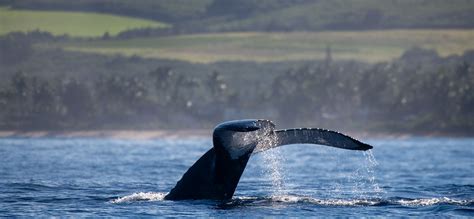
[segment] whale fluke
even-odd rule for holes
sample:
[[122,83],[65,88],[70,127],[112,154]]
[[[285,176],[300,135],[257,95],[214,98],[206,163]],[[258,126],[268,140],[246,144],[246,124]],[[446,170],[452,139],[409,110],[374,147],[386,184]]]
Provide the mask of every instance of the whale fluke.
[[252,153],[257,144],[257,136],[264,136],[269,133],[263,133],[262,130],[273,130],[266,127],[275,127],[269,120],[240,120],[223,123],[219,125],[214,129],[213,136],[213,148],[206,152],[196,163],[192,165],[166,197],[164,198],[170,200],[199,199],[208,199],[221,200],[230,199],[234,193],[241,176]]
[[368,150],[373,148],[373,147],[341,133],[329,130],[316,128],[300,128],[296,129],[292,129],[278,130],[274,131],[275,136],[275,140],[268,144],[259,144],[255,149],[253,153],[257,153],[273,148],[285,145],[296,144],[315,144],[329,146],[343,149],[354,150]]
[[213,134],[213,147],[208,151],[192,165],[177,183],[175,187],[164,197],[168,200],[203,199],[224,200],[231,199],[234,193],[241,176],[251,155],[263,151],[283,145],[294,144],[317,144],[352,150],[367,150],[373,147],[343,134],[323,129],[311,128],[275,130],[275,126],[270,120],[248,120],[239,120],[222,123],[215,127]]

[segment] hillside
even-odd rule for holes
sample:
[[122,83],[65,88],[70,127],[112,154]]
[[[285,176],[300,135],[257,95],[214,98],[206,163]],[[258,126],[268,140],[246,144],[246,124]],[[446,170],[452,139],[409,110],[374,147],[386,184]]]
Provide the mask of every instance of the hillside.
[[0,4],[10,6],[16,9],[78,11],[86,11],[115,14],[150,19],[172,23],[179,32],[205,32],[228,31],[259,31],[348,30],[408,28],[474,28],[474,2],[469,0],[389,0],[385,1],[371,0],[260,0],[195,0],[191,1],[181,0],[168,1],[164,0],[139,0],[131,2],[124,0],[103,0],[99,1],[91,0],[65,1],[59,0],[0,0]]
[[136,0],[132,1],[124,0],[77,0],[73,1],[57,0],[0,0],[0,5],[10,6],[15,9],[46,10],[67,11],[82,11],[112,14],[156,20],[170,22],[176,22],[182,19],[188,19],[198,17],[205,13],[207,5],[213,1],[211,0],[195,0],[191,1],[185,0]]
[[218,23],[210,25],[210,30],[286,30],[290,31],[299,30],[353,30],[399,28],[470,28],[474,27],[474,2],[467,0],[455,0],[451,1],[437,0],[432,0],[428,1],[422,0],[388,0],[384,1],[374,0],[321,0],[317,1],[305,1],[299,4],[293,4],[285,7],[267,11],[260,13],[260,11],[254,11],[247,16],[242,18]]
[[46,31],[56,35],[61,35],[65,34],[76,37],[97,37],[102,36],[106,33],[113,36],[123,31],[135,28],[163,28],[168,26],[160,22],[134,18],[106,14],[85,12],[44,11],[24,10],[16,10],[3,7],[0,10],[0,36],[10,32],[19,31],[23,31],[27,32],[37,30]]
[[286,126],[296,124],[362,132],[375,131],[472,135],[474,128],[474,34],[473,1],[463,0],[442,1],[438,0],[349,0],[138,0],[134,1],[114,0],[0,0],[0,76],[0,130],[48,130],[194,128],[209,128],[221,121],[243,118],[267,118]]
[[250,62],[223,62],[207,64],[195,64],[171,60],[145,59],[138,56],[125,57],[118,55],[98,55],[43,48],[27,44],[40,36],[53,42],[56,38],[38,33],[18,34],[13,37],[0,37],[0,96],[0,130],[67,130],[104,129],[208,128],[220,121],[242,118],[267,118],[286,126],[298,124],[355,131],[377,131],[423,133],[447,133],[472,135],[474,126],[474,71],[474,49],[458,56],[440,57],[434,50],[414,49],[406,51],[398,58],[388,62],[370,63],[331,60],[329,56],[322,60],[260,63]]
[[376,31],[334,31],[312,32],[280,32],[276,33],[258,32],[244,32],[193,34],[173,36],[125,39],[120,39],[87,41],[60,43],[53,45],[67,50],[114,55],[118,54],[129,56],[136,56],[148,58],[160,58],[175,59],[199,63],[205,63],[223,61],[244,61],[267,62],[298,60],[308,60],[323,59],[330,51],[334,60],[355,60],[374,63],[381,61],[388,61],[400,56],[404,51],[415,46],[428,49],[433,49],[443,56],[457,54],[459,55],[470,49],[474,49],[474,30],[378,30]]

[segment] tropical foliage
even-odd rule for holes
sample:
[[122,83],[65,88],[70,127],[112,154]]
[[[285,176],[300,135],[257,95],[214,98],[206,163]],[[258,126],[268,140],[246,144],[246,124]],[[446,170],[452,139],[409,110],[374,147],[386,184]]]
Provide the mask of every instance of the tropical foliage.
[[[11,54],[0,57],[2,61],[0,89],[0,128],[5,129],[82,129],[179,128],[209,128],[218,121],[247,117],[263,117],[272,119],[289,126],[294,124],[362,131],[404,131],[468,133],[474,129],[474,52],[470,51],[461,56],[440,57],[435,51],[416,48],[407,51],[397,60],[372,64],[350,61],[333,61],[328,53],[326,60],[277,63],[229,62],[202,65],[173,61],[143,59],[139,57],[102,56],[55,50],[44,50],[27,45],[33,41],[30,36],[21,34],[15,37],[4,37],[0,42],[0,54]],[[44,41],[56,39],[50,35],[36,33]],[[13,50],[11,45],[21,45]]]

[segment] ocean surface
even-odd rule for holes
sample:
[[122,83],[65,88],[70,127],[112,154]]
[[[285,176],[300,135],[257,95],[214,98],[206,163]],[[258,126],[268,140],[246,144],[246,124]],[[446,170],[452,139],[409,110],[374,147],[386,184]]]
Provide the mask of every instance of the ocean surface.
[[252,156],[237,188],[233,199],[225,202],[213,201],[171,201],[163,200],[164,195],[170,190],[192,164],[211,147],[211,138],[190,137],[177,139],[123,140],[100,138],[0,138],[0,217],[29,216],[60,216],[83,217],[113,216],[134,217],[159,216],[174,217],[260,217],[264,216],[287,217],[297,217],[316,216],[320,217],[409,216],[435,216],[474,217],[474,138],[410,138],[360,139],[374,146],[370,152],[351,151],[316,145],[289,145]]

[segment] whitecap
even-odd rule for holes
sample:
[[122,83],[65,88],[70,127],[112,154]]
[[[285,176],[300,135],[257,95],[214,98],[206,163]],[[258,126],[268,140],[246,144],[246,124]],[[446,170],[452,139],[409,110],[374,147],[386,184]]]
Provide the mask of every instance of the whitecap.
[[396,203],[397,203],[404,206],[428,206],[440,204],[445,204],[464,205],[468,205],[468,204],[473,202],[473,200],[460,200],[452,199],[445,197],[441,197],[443,198],[435,198],[415,199],[408,199],[410,200],[405,199],[397,200]]
[[381,202],[380,200],[360,199],[345,200],[343,199],[319,199],[310,197],[298,196],[285,195],[281,196],[272,196],[269,200],[274,202],[293,203],[309,203],[318,205],[335,206],[354,206],[358,205],[367,206],[371,206],[380,204]]
[[445,197],[441,198],[431,198],[409,199],[390,199],[386,200],[378,198],[370,199],[321,199],[310,197],[290,195],[281,195],[277,196],[273,196],[264,198],[246,197],[239,197],[238,200],[247,201],[251,201],[251,203],[260,202],[262,201],[272,203],[286,203],[290,204],[299,203],[306,203],[318,205],[329,206],[369,206],[390,205],[413,206],[430,206],[442,204],[455,205],[467,205],[472,204],[474,200],[465,200],[453,199]]
[[118,198],[111,201],[109,202],[114,203],[132,202],[137,201],[159,201],[164,200],[164,198],[166,195],[166,193],[145,192],[140,192],[138,193],[133,193],[133,194]]

